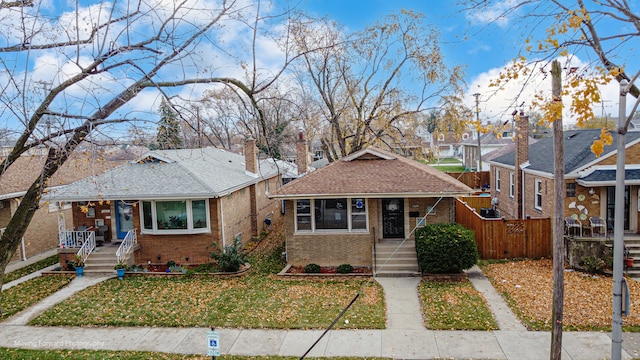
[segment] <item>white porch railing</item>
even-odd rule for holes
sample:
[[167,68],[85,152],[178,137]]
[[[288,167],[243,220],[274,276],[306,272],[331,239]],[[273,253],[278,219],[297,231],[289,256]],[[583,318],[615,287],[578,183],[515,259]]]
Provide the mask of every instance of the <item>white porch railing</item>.
[[126,235],[116,253],[118,263],[126,262],[128,256],[130,252],[133,247],[137,242],[137,238],[136,233],[134,229],[128,231]]
[[94,232],[85,230],[86,231],[63,231],[59,232],[59,247],[64,248],[81,248],[91,235],[93,236],[95,242],[95,236]]
[[82,245],[77,254],[77,255],[81,257],[83,262],[86,261],[86,260],[91,253],[96,247],[95,236],[95,232],[91,231],[86,239],[86,240]]

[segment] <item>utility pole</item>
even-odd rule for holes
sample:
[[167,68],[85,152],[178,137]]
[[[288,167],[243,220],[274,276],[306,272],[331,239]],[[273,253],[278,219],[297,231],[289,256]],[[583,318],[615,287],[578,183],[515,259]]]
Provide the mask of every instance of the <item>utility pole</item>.
[[[562,114],[559,118],[554,119],[553,125],[554,159],[554,198],[553,239],[554,250],[553,255],[553,293],[552,316],[552,325],[550,357],[551,360],[561,360],[562,348],[563,314],[564,284],[564,193],[565,189],[564,172],[564,159]],[[562,86],[562,67],[556,59],[552,64],[552,101],[562,106],[561,90]]]
[[[617,360],[621,359],[622,334],[622,300],[623,264],[624,242],[624,206],[615,206],[614,215],[614,243],[613,266],[613,286],[612,309],[612,337],[611,360]],[[628,84],[625,79],[620,82],[620,89],[618,123],[616,142],[617,142],[617,151],[615,195],[615,204],[624,204],[625,193],[626,131],[626,96],[628,92]]]
[[472,95],[475,97],[476,107],[476,118],[477,124],[476,128],[477,134],[478,156],[478,165],[477,172],[483,171],[482,170],[482,161],[481,148],[480,129],[479,108],[479,99],[480,93],[476,93]]

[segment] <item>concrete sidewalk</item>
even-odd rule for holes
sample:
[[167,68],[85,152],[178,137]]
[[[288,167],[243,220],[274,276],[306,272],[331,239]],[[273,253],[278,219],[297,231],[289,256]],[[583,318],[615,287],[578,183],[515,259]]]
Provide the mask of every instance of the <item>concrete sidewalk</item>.
[[[386,330],[330,330],[309,353],[308,357],[334,357],[338,356],[377,357],[412,359],[503,359],[520,360],[549,358],[551,334],[547,332],[529,332],[517,319],[478,268],[474,267],[466,273],[474,286],[487,300],[500,328],[498,331],[435,331],[426,329],[423,324],[417,290],[421,278],[375,278],[384,288],[387,309]],[[153,351],[188,354],[206,354],[206,334],[209,328],[111,328],[39,327],[27,326],[28,321],[49,307],[85,288],[111,277],[85,276],[74,280],[66,287],[32,307],[4,321],[0,329],[0,347],[13,347],[39,349],[76,349]],[[219,329],[221,354],[252,356],[264,355],[297,356],[304,354],[321,335],[323,330],[291,330]],[[585,360],[610,358],[611,348],[610,334],[601,332],[563,332],[563,358]],[[640,333],[623,333],[623,359],[640,358]]]

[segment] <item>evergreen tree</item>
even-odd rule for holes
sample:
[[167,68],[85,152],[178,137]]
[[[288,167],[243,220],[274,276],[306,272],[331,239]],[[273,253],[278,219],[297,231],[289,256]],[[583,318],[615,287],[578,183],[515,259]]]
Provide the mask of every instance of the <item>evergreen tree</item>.
[[160,105],[160,119],[157,132],[155,148],[164,150],[171,149],[178,149],[182,148],[183,144],[180,134],[180,125],[177,118],[177,114],[166,99],[163,99]]

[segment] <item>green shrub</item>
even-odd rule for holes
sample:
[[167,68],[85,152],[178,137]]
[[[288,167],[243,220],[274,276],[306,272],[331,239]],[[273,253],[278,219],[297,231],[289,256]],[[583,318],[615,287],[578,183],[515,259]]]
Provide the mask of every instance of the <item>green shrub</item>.
[[337,272],[341,274],[345,274],[352,273],[354,270],[353,266],[352,266],[349,264],[342,264],[337,267]]
[[304,272],[307,273],[319,273],[321,272],[321,268],[318,264],[310,263],[312,264],[307,264],[304,268]]
[[246,256],[242,251],[242,244],[240,236],[236,236],[232,245],[225,247],[225,249],[221,249],[217,243],[212,243],[217,250],[217,252],[211,252],[210,255],[213,259],[217,261],[218,269],[222,272],[237,272],[246,261]]
[[458,224],[428,224],[424,227],[416,231],[416,248],[419,265],[423,273],[443,274],[448,273],[459,273],[463,270],[471,267],[477,263],[479,256],[473,233],[474,232]]
[[595,256],[587,256],[583,258],[583,267],[588,273],[595,274],[603,273],[606,266],[605,260]]
[[176,262],[172,260],[169,260],[166,265],[167,265],[167,268],[170,268],[176,266]]

